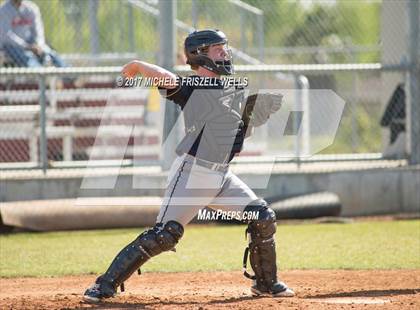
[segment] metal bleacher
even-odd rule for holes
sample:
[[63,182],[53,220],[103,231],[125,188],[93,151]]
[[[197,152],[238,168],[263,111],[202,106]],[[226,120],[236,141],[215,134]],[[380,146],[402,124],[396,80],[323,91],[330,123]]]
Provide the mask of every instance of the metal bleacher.
[[[152,124],[146,124],[147,105],[149,101],[150,89],[132,89],[116,88],[115,78],[108,76],[88,76],[83,77],[82,83],[65,82],[60,84],[60,80],[50,76],[46,91],[47,106],[46,111],[47,154],[49,160],[62,160],[66,161],[96,159],[120,159],[121,147],[127,146],[124,159],[155,160],[159,159],[160,134],[159,129]],[[39,162],[40,124],[40,106],[39,101],[40,95],[38,82],[36,78],[28,76],[19,76],[15,77],[0,77],[0,162]],[[133,148],[134,144],[148,146]]]

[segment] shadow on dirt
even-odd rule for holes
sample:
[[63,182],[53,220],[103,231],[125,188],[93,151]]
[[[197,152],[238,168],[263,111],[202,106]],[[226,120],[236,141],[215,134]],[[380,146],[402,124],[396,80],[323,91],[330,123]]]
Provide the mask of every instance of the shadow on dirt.
[[237,297],[218,299],[204,302],[188,301],[164,301],[160,300],[155,302],[147,302],[143,303],[129,302],[131,303],[123,302],[116,302],[108,301],[95,304],[84,302],[80,304],[88,306],[87,305],[91,306],[91,309],[145,309],[151,306],[168,306],[197,305],[208,306],[212,305],[236,303],[242,301],[250,300],[254,300],[259,297],[246,296],[242,297]]
[[420,288],[415,288],[417,289],[400,289],[378,290],[365,290],[359,291],[345,292],[329,294],[315,295],[305,297],[309,299],[312,298],[328,298],[351,297],[374,297],[398,295],[402,295],[415,294],[420,293]]

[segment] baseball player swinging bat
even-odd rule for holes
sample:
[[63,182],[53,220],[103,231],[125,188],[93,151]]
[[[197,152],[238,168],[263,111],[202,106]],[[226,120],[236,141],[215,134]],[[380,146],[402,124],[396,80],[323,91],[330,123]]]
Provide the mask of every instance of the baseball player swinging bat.
[[[126,77],[133,77],[140,73],[143,77],[161,78],[167,83],[158,85],[162,95],[182,108],[185,122],[185,136],[175,150],[178,156],[171,168],[163,201],[155,226],[145,231],[119,252],[109,267],[84,294],[84,299],[89,302],[98,302],[103,299],[115,296],[118,286],[123,290],[123,282],[151,258],[165,251],[173,250],[183,235],[185,226],[192,220],[199,210],[209,205],[219,205],[217,201],[231,201],[226,205],[220,204],[220,209],[231,211],[258,211],[258,219],[248,221],[247,233],[250,242],[244,253],[244,275],[254,280],[251,289],[252,295],[266,295],[276,297],[292,297],[295,293],[277,278],[276,251],[274,235],[276,231],[276,221],[275,214],[264,199],[259,199],[248,186],[229,170],[229,163],[242,149],[245,138],[250,134],[252,127],[258,127],[265,123],[271,114],[276,112],[281,106],[281,96],[273,94],[252,95],[246,98],[243,87],[224,85],[219,77],[233,74],[232,57],[225,34],[218,30],[203,30],[191,33],[185,40],[185,55],[188,63],[196,74],[189,78],[196,79],[209,78],[213,80],[208,86],[197,83],[182,83],[182,79],[174,74],[158,66],[140,61],[133,61],[123,66],[122,75]],[[251,276],[245,269],[249,254],[251,267],[255,274]]]

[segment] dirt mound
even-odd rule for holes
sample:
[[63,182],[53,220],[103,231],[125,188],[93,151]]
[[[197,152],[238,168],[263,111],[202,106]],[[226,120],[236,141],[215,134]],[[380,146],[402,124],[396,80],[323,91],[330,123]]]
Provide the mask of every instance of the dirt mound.
[[252,298],[249,293],[250,282],[242,276],[240,272],[184,273],[147,273],[140,276],[133,275],[126,283],[126,292],[99,305],[88,304],[82,301],[82,293],[95,279],[95,275],[74,276],[55,278],[30,278],[0,279],[0,309],[77,309],[84,308],[107,309],[270,309],[280,308],[285,309],[352,309],[356,308],[365,309],[384,306],[388,309],[420,309],[420,270],[364,271],[343,271],[312,270],[308,271],[291,271],[281,272],[282,279],[297,292],[297,296],[292,298]]

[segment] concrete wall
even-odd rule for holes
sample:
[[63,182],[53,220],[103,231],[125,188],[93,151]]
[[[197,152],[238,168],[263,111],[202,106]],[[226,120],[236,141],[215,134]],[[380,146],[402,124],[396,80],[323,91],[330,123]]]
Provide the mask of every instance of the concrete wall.
[[[321,191],[331,191],[338,195],[343,205],[343,215],[348,216],[366,215],[407,212],[420,212],[420,166],[412,167],[354,170],[329,172],[283,173],[274,173],[271,177],[267,189],[261,190],[255,190],[258,195],[264,197],[287,197]],[[144,184],[143,189],[132,189],[132,175],[119,175],[114,189],[92,190],[80,190],[81,176],[58,178],[5,179],[0,181],[1,192],[0,201],[13,201],[86,197],[131,196],[158,196],[163,194],[163,190],[157,188],[165,185],[166,175],[161,173],[154,175],[148,175],[141,179]],[[247,183],[254,183],[256,179],[262,177],[260,173],[239,173],[238,176]],[[99,182],[106,177],[98,177]]]
[[282,175],[273,175],[270,181],[269,187],[265,197],[274,196],[281,194],[286,195],[300,194],[321,191],[329,191],[337,194],[342,202],[343,208],[342,215],[347,216],[351,216],[381,214],[407,212],[420,212],[420,168],[416,169],[384,169],[353,171],[345,171],[329,173],[300,174]]

